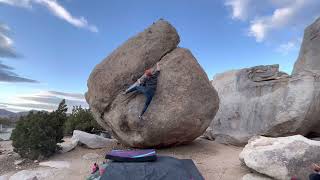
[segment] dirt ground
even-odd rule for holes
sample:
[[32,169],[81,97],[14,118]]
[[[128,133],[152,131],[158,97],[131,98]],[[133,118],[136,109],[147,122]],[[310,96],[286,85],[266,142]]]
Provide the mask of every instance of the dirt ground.
[[[241,179],[243,175],[247,174],[249,171],[245,168],[241,166],[238,156],[242,149],[241,147],[227,146],[215,142],[199,138],[192,143],[187,145],[157,150],[157,153],[161,155],[166,155],[186,159],[192,159],[206,180],[237,180]],[[117,143],[114,143],[103,149],[97,149],[93,150],[78,146],[72,151],[62,154],[57,154],[47,160],[58,161],[66,161],[70,163],[70,167],[56,172],[54,176],[45,179],[57,180],[68,178],[68,180],[74,180],[85,179],[90,172],[91,165],[95,162],[102,163],[103,160],[106,153],[113,149],[123,149],[126,148]],[[7,141],[8,142],[0,142],[0,151],[4,152],[0,158],[0,175],[8,174],[11,175],[23,169],[34,169],[39,168],[36,162],[26,162],[20,165],[14,165],[14,160],[18,158],[13,154],[8,158],[8,153],[12,148],[11,143]],[[87,160],[83,158],[84,155],[89,153],[97,153],[100,157]]]

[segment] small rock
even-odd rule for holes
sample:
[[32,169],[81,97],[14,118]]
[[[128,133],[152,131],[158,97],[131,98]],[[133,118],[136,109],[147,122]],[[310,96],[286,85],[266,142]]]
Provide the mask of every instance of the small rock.
[[100,136],[101,136],[105,138],[112,139],[112,137],[110,133],[106,131],[102,132],[101,131]]
[[70,141],[66,141],[62,143],[58,144],[61,146],[62,149],[58,152],[62,153],[65,153],[70,151],[74,149],[78,144],[79,140],[77,139],[71,139]]
[[35,160],[34,163],[39,163],[39,161],[37,160]]
[[17,159],[21,158],[21,156],[17,153],[13,152],[12,155],[13,157]]
[[15,160],[14,164],[17,165],[19,165],[25,162],[25,159],[20,159],[22,160]]
[[47,162],[42,162],[38,165],[43,166],[45,166],[59,169],[64,168],[68,168],[70,167],[70,163],[66,161],[45,161]]
[[214,141],[215,139],[212,133],[213,130],[212,127],[208,127],[204,134],[202,135],[204,136],[200,136],[203,138],[209,140]]
[[99,157],[100,156],[96,153],[89,153],[85,154],[82,158],[87,160],[98,159]]

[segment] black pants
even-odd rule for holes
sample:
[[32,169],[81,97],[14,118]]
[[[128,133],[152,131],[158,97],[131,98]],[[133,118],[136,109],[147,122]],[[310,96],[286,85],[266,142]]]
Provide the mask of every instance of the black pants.
[[128,93],[136,91],[140,93],[144,94],[144,95],[146,98],[145,104],[143,109],[140,114],[141,117],[144,114],[148,107],[155,93],[155,89],[153,88],[151,88],[143,86],[138,85],[136,86],[131,87],[125,92]]
[[309,180],[320,180],[320,174],[317,174],[313,173],[315,174],[310,174],[309,176]]

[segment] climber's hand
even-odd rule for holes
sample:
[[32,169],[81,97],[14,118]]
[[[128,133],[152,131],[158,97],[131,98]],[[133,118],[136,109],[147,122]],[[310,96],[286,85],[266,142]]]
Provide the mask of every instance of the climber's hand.
[[314,171],[319,172],[320,170],[320,166],[317,164],[313,163],[311,166],[311,167]]
[[157,70],[160,71],[160,64],[159,61],[156,65]]

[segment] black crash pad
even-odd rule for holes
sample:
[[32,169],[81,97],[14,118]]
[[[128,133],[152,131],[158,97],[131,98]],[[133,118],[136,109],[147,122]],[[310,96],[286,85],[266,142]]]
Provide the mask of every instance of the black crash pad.
[[162,156],[158,156],[157,161],[151,162],[110,162],[100,180],[204,180],[204,179],[191,159],[177,159],[172,157]]

